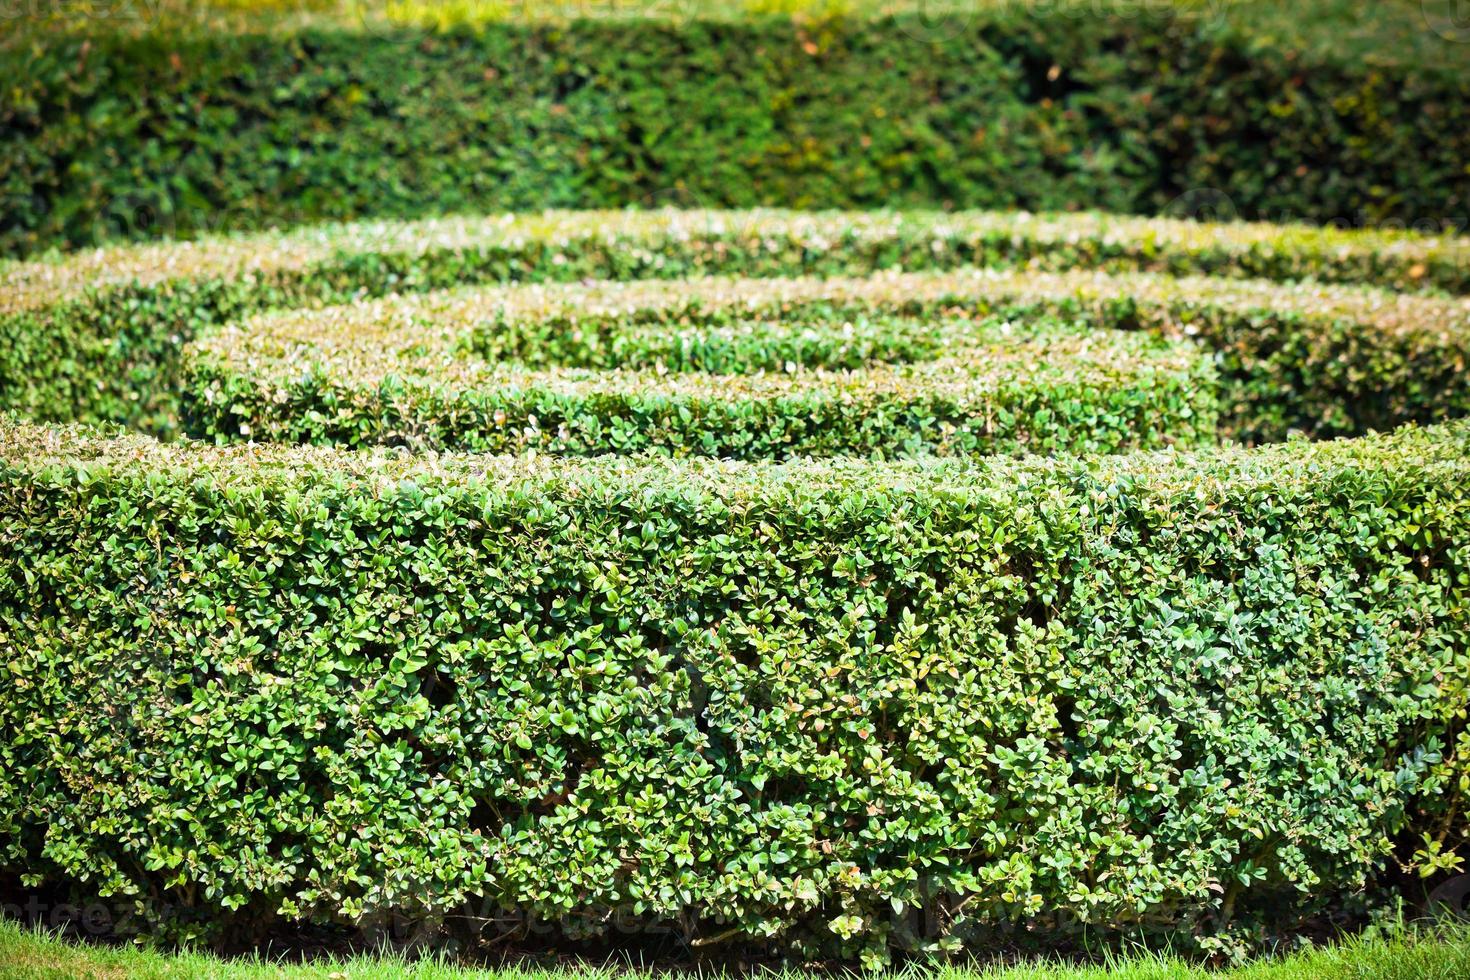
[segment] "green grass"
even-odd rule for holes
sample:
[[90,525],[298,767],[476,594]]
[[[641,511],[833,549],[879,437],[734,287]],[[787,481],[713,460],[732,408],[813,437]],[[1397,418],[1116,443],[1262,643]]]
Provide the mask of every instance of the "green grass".
[[[325,980],[585,980],[638,980],[640,973],[612,964],[579,967],[484,969],[461,967],[437,958],[410,961],[397,954],[321,959],[306,965],[277,963],[264,956],[226,960],[199,953],[167,954],[130,948],[78,944],[28,930],[10,922],[0,922],[0,978],[20,980],[67,977],[164,978],[229,978],[235,980],[262,978],[321,978]],[[1171,980],[1176,977],[1209,980],[1332,980],[1336,978],[1402,980],[1459,980],[1470,975],[1470,931],[1455,930],[1432,933],[1410,933],[1394,939],[1351,939],[1331,947],[1260,960],[1228,970],[1208,970],[1164,955],[1147,953],[1114,958],[1094,966],[1079,966],[1040,959],[1002,966],[910,968],[891,975],[896,980]],[[765,980],[813,980],[814,975],[791,971],[759,974]],[[648,974],[648,980],[682,980],[678,974]],[[840,979],[844,974],[822,975]]]

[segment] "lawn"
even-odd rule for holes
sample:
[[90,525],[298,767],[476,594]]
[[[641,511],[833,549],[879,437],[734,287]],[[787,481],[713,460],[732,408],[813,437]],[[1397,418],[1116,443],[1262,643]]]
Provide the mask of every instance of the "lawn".
[[[432,959],[413,961],[394,955],[333,958],[304,964],[276,962],[264,956],[229,960],[196,953],[168,954],[129,948],[111,948],[78,944],[4,922],[0,924],[0,976],[8,980],[48,980],[83,976],[124,980],[164,980],[204,978],[227,980],[479,980],[714,980],[727,975],[719,971],[681,974],[645,972],[619,964],[570,968],[527,965],[493,969],[467,967]],[[893,980],[1461,980],[1470,974],[1470,932],[1456,930],[1386,939],[1350,940],[1338,945],[1259,960],[1230,969],[1206,969],[1166,955],[1142,954],[1115,957],[1095,965],[1077,965],[1045,960],[1024,960],[1013,964],[901,969],[885,975]],[[755,974],[766,980],[835,980],[846,974],[776,970]]]

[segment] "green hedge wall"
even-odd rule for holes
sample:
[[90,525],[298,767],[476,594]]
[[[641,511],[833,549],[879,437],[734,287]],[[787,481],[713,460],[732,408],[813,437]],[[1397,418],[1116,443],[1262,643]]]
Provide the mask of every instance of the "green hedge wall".
[[[1346,441],[1078,459],[758,462],[521,458],[159,441],[0,418],[0,858],[0,874],[75,897],[133,904],[158,935],[256,938],[280,918],[358,923],[400,914],[437,924],[532,916],[569,936],[663,929],[704,947],[768,942],[797,955],[884,959],[892,949],[943,950],[1018,928],[1047,936],[1152,936],[1216,952],[1266,940],[1317,912],[1341,913],[1390,861],[1425,869],[1435,847],[1462,848],[1470,765],[1470,425],[1463,421]],[[1465,413],[1466,306],[1466,240],[1075,216],[694,214],[564,214],[339,227],[84,253],[0,266],[0,401],[39,418],[113,418],[168,432],[180,355],[270,340],[269,326],[297,323],[364,357],[413,354],[353,333],[451,329],[485,355],[547,356],[607,370],[576,330],[623,338],[634,359],[672,350],[662,327],[699,326],[699,356],[770,357],[805,313],[877,317],[870,339],[894,357],[924,355],[913,325],[1000,314],[1018,329],[1056,317],[1194,339],[1212,352],[1226,406],[1272,439],[1294,425],[1321,436]],[[735,308],[774,319],[752,349],[711,335]],[[817,330],[819,357],[849,357]],[[721,280],[705,273],[813,278]]]
[[0,714],[0,865],[127,899],[184,931],[203,921],[261,928],[275,916],[443,915],[533,912],[576,934],[667,920],[689,940],[780,938],[788,951],[870,955],[1036,918],[1046,929],[1206,936],[1290,920],[1359,887],[1397,839],[1453,812],[1468,773],[1445,755],[1464,725],[1470,650],[1470,430],[1465,423],[1344,442],[1077,461],[741,464],[402,456],[278,447],[217,449],[0,423],[0,632],[8,651]]
[[[247,317],[186,346],[179,361],[182,430],[197,438],[494,450],[537,449],[575,453],[657,447],[755,459],[795,452],[893,452],[897,446],[961,452],[1103,450],[1208,440],[1217,433],[1249,442],[1279,441],[1296,431],[1315,437],[1355,434],[1470,413],[1470,305],[1442,297],[1396,295],[1373,289],[1136,274],[1005,272],[970,269],[856,278],[794,278],[519,285],[442,291]],[[974,383],[956,386],[957,354],[989,333],[986,351],[967,373]],[[816,357],[825,368],[881,367],[874,375],[797,372]],[[744,373],[757,376],[712,381],[704,371]]]
[[1018,325],[1000,317],[903,316],[818,306],[741,318],[726,310],[680,323],[631,324],[620,318],[590,319],[581,325],[516,318],[464,336],[430,318],[407,322],[400,333],[352,330],[341,308],[275,318],[233,329],[185,353],[181,396],[184,433],[209,441],[241,440],[587,456],[652,452],[751,460],[840,455],[880,458],[1017,453],[1100,453],[1212,443],[1218,436],[1218,388],[1213,356],[1192,344],[1140,332],[1096,331],[1089,322],[1035,316]]
[[1244,39],[1168,9],[1135,8],[1126,17],[1015,4],[945,22],[917,15],[798,23],[782,17],[674,24],[648,20],[492,25],[472,33],[383,35],[318,29],[296,34],[158,33],[9,45],[0,55],[7,82],[0,110],[0,255],[84,245],[108,238],[175,235],[326,219],[553,207],[690,206],[1095,208],[1149,214],[1167,208],[1271,219],[1470,227],[1470,74],[1448,65],[1400,66],[1304,53]]
[[[945,269],[969,265],[1055,269],[1093,268],[1373,284],[1395,289],[1470,292],[1470,240],[1403,234],[1117,218],[1094,214],[1034,217],[993,212],[790,215],[788,212],[696,212],[571,214],[332,226],[246,237],[216,237],[195,243],[120,247],[0,267],[0,406],[40,420],[120,421],[161,434],[177,433],[178,353],[190,338],[261,310],[313,306],[483,282],[565,282],[711,276],[851,275],[898,268]],[[1305,286],[1251,300],[1249,288],[1221,320],[1241,329],[1226,332],[1248,374],[1262,361],[1268,374],[1253,395],[1249,419],[1275,414],[1261,434],[1276,439],[1291,425],[1330,435],[1408,419],[1427,421],[1461,396],[1460,374],[1444,375],[1463,361],[1465,311],[1451,301],[1381,296],[1342,306],[1342,297]],[[1160,285],[1119,281],[1116,295],[1155,293]],[[1197,281],[1189,288],[1207,298],[1219,290]],[[1197,305],[1176,291],[1169,303],[1179,308]],[[1261,312],[1295,309],[1284,321]],[[1053,299],[1079,287],[1054,287]],[[1127,326],[1127,309],[1111,315]],[[1374,382],[1392,379],[1392,393]]]

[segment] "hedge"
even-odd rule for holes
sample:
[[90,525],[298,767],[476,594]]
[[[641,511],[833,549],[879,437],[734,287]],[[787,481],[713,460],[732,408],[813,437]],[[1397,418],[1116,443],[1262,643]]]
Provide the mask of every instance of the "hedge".
[[1100,215],[1054,216],[913,213],[798,215],[775,212],[666,212],[657,214],[567,214],[336,226],[187,243],[102,249],[64,258],[0,266],[0,405],[42,420],[116,420],[164,434],[176,432],[174,394],[179,346],[196,334],[262,309],[340,303],[358,298],[484,282],[670,278],[718,273],[749,276],[860,274],[887,268],[947,268],[967,265],[1131,269],[1282,280],[1312,279],[1470,293],[1470,240],[1394,233],[1112,218]]
[[0,425],[0,627],[9,655],[0,716],[0,866],[126,899],[183,934],[203,923],[264,930],[273,918],[535,914],[575,935],[662,923],[706,945],[776,938],[796,954],[883,957],[888,947],[935,950],[1010,924],[1051,931],[1166,933],[1208,945],[1221,935],[1261,935],[1358,889],[1398,841],[1452,818],[1470,781],[1464,736],[1470,657],[1470,425],[1460,422],[1357,440],[1075,460],[742,463],[444,456],[286,447],[207,447],[10,421]]
[[[315,310],[265,314],[225,327],[187,348],[181,365],[183,430],[192,437],[504,451],[530,448],[579,453],[660,448],[751,458],[840,451],[892,455],[898,448],[950,451],[1112,451],[1213,438],[1219,392],[1224,435],[1251,441],[1278,440],[1294,429],[1322,437],[1470,413],[1470,307],[1463,302],[1358,288],[1081,272],[1059,274],[962,271],[855,279],[726,280],[497,287],[405,296]],[[988,341],[978,389],[955,389],[956,356],[999,325],[1011,334]],[[871,362],[918,361],[862,376],[845,373]],[[1095,347],[1107,331],[1144,329],[1148,334]],[[1057,316],[1075,324],[1072,339],[1058,343]],[[1160,347],[1159,336],[1192,341],[1195,348]],[[749,368],[766,371],[752,378],[728,378]]]
[[679,327],[601,322],[587,326],[511,321],[459,337],[431,309],[419,318],[390,306],[376,330],[353,331],[332,311],[276,318],[273,334],[254,323],[214,339],[186,359],[183,394],[184,432],[198,438],[446,448],[486,452],[543,451],[567,456],[656,451],[754,460],[838,454],[886,458],[923,453],[975,455],[1003,452],[1107,452],[1209,442],[1217,437],[1214,363],[1192,345],[1141,334],[1090,331],[1087,324],[1043,319],[1016,329],[1009,321],[892,317],[818,309]]
[[984,10],[795,22],[785,17],[671,24],[653,19],[491,24],[449,33],[158,31],[140,37],[59,35],[0,47],[0,66],[10,81],[0,107],[0,254],[27,254],[120,238],[179,236],[327,220],[568,207],[711,206],[1010,208],[1196,214],[1263,219],[1466,228],[1470,223],[1470,78],[1455,61],[1397,64],[1250,38],[1163,7],[1129,5],[1127,17],[1093,5],[997,4]]
[[[1470,421],[1420,427],[1470,410],[1465,357],[1470,330],[1465,239],[1160,221],[928,213],[867,216],[696,212],[530,216],[342,226],[163,246],[131,246],[5,266],[0,275],[0,403],[35,418],[0,417],[0,645],[0,874],[34,887],[131,904],[160,936],[257,938],[285,918],[356,924],[401,915],[439,927],[532,917],[571,937],[668,930],[700,949],[764,944],[799,955],[882,960],[893,950],[940,952],[1016,934],[1156,937],[1209,951],[1266,941],[1317,913],[1343,914],[1391,861],[1425,870],[1461,844],[1470,766]],[[531,380],[605,419],[608,396],[714,411],[554,451],[643,450],[780,457],[816,405],[845,411],[802,433],[801,452],[959,450],[955,458],[753,460],[549,457],[539,401],[535,441],[505,406],[506,379]],[[899,413],[947,397],[936,370],[953,363],[1024,412],[964,444],[907,445]],[[976,452],[1025,448],[1106,450],[1205,441],[1218,434],[1243,441],[1395,431],[1348,440],[1110,455],[980,458]],[[157,433],[401,446],[208,445],[48,422],[114,418]],[[755,424],[728,411],[752,390],[789,413]],[[403,450],[495,444],[542,443],[527,457]],[[517,434],[497,434],[487,378]]]

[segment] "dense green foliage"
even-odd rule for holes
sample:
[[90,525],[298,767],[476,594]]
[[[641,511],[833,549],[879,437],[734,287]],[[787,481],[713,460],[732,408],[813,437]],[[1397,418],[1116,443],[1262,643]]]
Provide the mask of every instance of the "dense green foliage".
[[327,219],[555,207],[687,206],[1103,208],[1116,211],[1376,223],[1470,225],[1470,76],[1460,64],[1383,63],[1224,30],[1212,18],[1141,5],[1119,18],[1104,9],[998,4],[977,12],[799,20],[777,17],[673,23],[649,19],[487,24],[446,34],[330,28],[246,33],[180,29],[125,36],[58,37],[0,48],[7,84],[0,105],[0,254],[21,254],[121,237],[157,237]]
[[[967,452],[1148,446],[1162,438],[1187,443],[1212,433],[1216,398],[1214,373],[1176,347],[1159,348],[1157,337],[1190,338],[1220,365],[1225,434],[1254,441],[1279,439],[1294,429],[1322,437],[1470,412],[1470,310],[1454,300],[1390,295],[1376,290],[1133,275],[980,273],[968,271],[861,279],[659,282],[452,291],[250,318],[212,334],[185,351],[182,392],[187,432],[201,437],[501,450],[535,448],[576,453],[662,448],[753,458],[840,451],[891,455],[896,448]],[[1143,329],[1146,337],[1100,344],[1109,331]],[[1058,332],[1058,315],[1076,325]]]
[[[980,455],[1005,452],[1109,452],[1213,441],[1218,427],[1214,361],[1191,345],[1146,334],[1091,330],[1088,323],[1038,319],[1019,327],[998,318],[899,317],[828,308],[813,308],[752,319],[720,315],[636,325],[617,317],[583,324],[512,318],[459,338],[436,330],[433,318],[405,323],[396,345],[378,333],[356,334],[329,313],[306,316],[344,356],[332,363],[290,334],[269,346],[216,344],[187,358],[184,398],[185,432],[197,438],[325,443],[578,455],[656,451],[758,460],[806,456]],[[253,323],[229,337],[270,335]]]
[[[1470,304],[1470,242],[1459,239],[1076,215],[691,213],[567,214],[343,226],[61,256],[0,267],[0,403],[34,418],[0,417],[0,782],[0,874],[131,907],[160,934],[251,937],[282,917],[365,923],[401,915],[435,924],[532,918],[569,937],[664,929],[714,948],[771,940],[788,952],[882,960],[894,949],[945,951],[1020,927],[1046,935],[1164,936],[1194,949],[1234,951],[1346,902],[1391,861],[1429,873],[1455,866],[1470,782],[1470,422],[1418,426],[1470,412]],[[1356,440],[1099,455],[1144,446],[1364,434]],[[113,419],[226,446],[46,424]],[[412,453],[403,448],[536,449],[525,456]],[[812,460],[799,452],[919,458]],[[981,458],[1034,447],[1051,457]]]
[[[524,218],[343,226],[189,244],[111,249],[51,262],[16,263],[0,271],[0,405],[41,420],[117,420],[165,434],[176,431],[177,352],[188,338],[233,319],[273,307],[301,307],[478,282],[664,278],[718,274],[753,276],[860,274],[898,267],[914,269],[975,265],[1156,270],[1286,280],[1302,278],[1470,293],[1470,245],[1463,239],[1426,239],[1410,235],[1242,225],[1213,227],[1178,221],[1142,221],[1091,215],[1034,218],[987,213],[798,216],[778,213],[695,212],[653,215],[549,215]],[[1406,316],[1413,329],[1376,330],[1374,306],[1394,307],[1386,298],[1335,315],[1336,296],[1315,305],[1309,289],[1294,299],[1284,293],[1236,302],[1236,325],[1259,322],[1266,326],[1234,356],[1276,361],[1246,410],[1249,418],[1277,417],[1259,434],[1276,437],[1291,425],[1330,435],[1408,419],[1428,420],[1463,398],[1463,308],[1420,304]],[[1369,410],[1396,397],[1419,404],[1375,414]],[[1141,290],[1120,282],[1114,294],[1122,301]],[[1305,334],[1292,326],[1304,316],[1313,324]],[[1188,295],[1178,295],[1173,307],[1195,306]]]
[[1470,639],[1470,428],[1463,423],[1344,442],[1076,461],[756,464],[401,456],[281,447],[212,449],[6,423],[0,448],[0,628],[12,653],[0,715],[0,862],[174,911],[175,921],[287,915],[443,914],[470,900],[547,917],[574,932],[606,929],[611,910],[672,921],[690,937],[783,935],[792,949],[872,953],[1037,917],[1060,935],[1073,925],[1208,934],[1301,912],[1361,884],[1422,808],[1445,813],[1460,786],[1443,756],[1464,720]]

